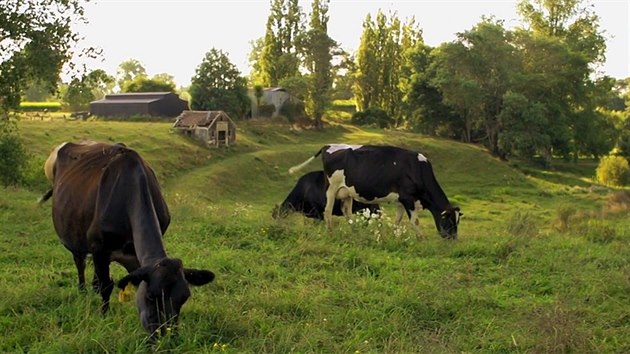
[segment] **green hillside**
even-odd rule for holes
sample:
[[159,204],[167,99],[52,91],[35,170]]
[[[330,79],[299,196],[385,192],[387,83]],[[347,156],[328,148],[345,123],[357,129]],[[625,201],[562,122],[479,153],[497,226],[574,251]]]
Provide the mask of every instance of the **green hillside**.
[[[557,170],[543,171],[522,162],[497,160],[480,147],[403,132],[374,130],[338,125],[319,132],[266,122],[240,122],[236,146],[210,151],[170,131],[170,123],[47,121],[22,121],[19,128],[32,158],[30,188],[5,188],[0,195],[0,233],[5,240],[0,246],[0,287],[5,290],[0,305],[0,330],[8,334],[0,344],[1,352],[133,352],[146,350],[143,334],[133,304],[112,302],[112,312],[103,318],[98,311],[99,298],[94,294],[78,294],[73,259],[58,241],[50,219],[50,203],[39,208],[34,201],[48,187],[40,168],[51,148],[61,142],[89,139],[124,143],[140,152],[156,170],[172,214],[172,223],[164,238],[169,255],[182,258],[186,266],[212,269],[218,276],[213,284],[195,290],[182,312],[181,336],[162,340],[155,349],[188,352],[628,352],[630,279],[627,202],[623,195],[593,185],[594,163],[567,164],[559,162]],[[452,202],[460,206],[464,214],[457,242],[440,240],[427,211],[421,214],[422,237],[416,237],[403,222],[402,228],[392,225],[393,205],[385,206],[385,218],[368,224],[356,217],[353,224],[336,217],[337,229],[329,233],[321,223],[295,215],[283,220],[271,219],[271,209],[285,198],[298,177],[287,174],[288,168],[305,160],[326,143],[392,144],[423,152],[433,163],[436,177]],[[115,280],[123,275],[122,267],[112,266]],[[313,170],[322,168],[319,159],[308,167]]]

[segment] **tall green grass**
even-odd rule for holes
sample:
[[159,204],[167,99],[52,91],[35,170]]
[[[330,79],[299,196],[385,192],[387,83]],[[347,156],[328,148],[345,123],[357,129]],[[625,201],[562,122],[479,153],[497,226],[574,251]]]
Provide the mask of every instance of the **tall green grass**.
[[[0,352],[64,353],[69,352],[230,352],[440,353],[471,352],[630,352],[630,319],[628,312],[630,301],[629,220],[623,197],[607,198],[607,190],[590,188],[593,169],[560,165],[556,171],[543,171],[531,166],[517,168],[496,159],[480,147],[407,133],[334,126],[324,132],[300,130],[274,123],[240,123],[235,147],[210,151],[170,131],[168,123],[21,121],[21,134],[33,159],[42,163],[50,149],[61,141],[87,139],[122,142],[139,151],[156,170],[172,214],[172,223],[163,240],[169,255],[182,258],[186,266],[212,269],[218,276],[213,284],[195,289],[182,311],[180,336],[164,338],[149,349],[133,303],[118,303],[113,293],[111,313],[101,316],[96,293],[78,293],[72,255],[59,243],[50,218],[50,205],[37,206],[34,201],[47,186],[45,179],[27,188],[4,188],[0,194],[0,289],[4,290],[0,302]],[[449,197],[464,213],[457,242],[445,241],[438,236],[431,218],[425,211],[420,218],[422,233],[419,237],[403,224],[401,229],[391,224],[394,206],[384,205],[385,217],[369,223],[357,216],[352,223],[338,217],[335,231],[327,231],[322,223],[294,215],[278,221],[271,218],[272,207],[283,200],[297,179],[286,172],[289,167],[305,160],[324,144],[332,142],[394,144],[422,151],[433,163],[437,179]],[[125,273],[119,265],[112,265],[113,278],[118,279]],[[316,161],[309,168],[322,168]]]

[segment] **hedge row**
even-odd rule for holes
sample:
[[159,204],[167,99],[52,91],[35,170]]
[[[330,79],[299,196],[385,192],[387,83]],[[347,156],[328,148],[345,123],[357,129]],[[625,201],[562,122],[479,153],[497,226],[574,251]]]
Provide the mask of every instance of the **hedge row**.
[[19,110],[23,112],[34,112],[41,111],[56,112],[61,111],[62,107],[61,103],[57,102],[21,102]]

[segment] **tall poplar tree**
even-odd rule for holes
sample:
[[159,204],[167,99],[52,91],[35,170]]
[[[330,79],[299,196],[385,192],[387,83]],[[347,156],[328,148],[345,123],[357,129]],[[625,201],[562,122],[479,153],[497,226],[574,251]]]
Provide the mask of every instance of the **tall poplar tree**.
[[297,0],[271,0],[270,5],[270,13],[267,20],[265,34],[261,42],[255,42],[252,51],[259,51],[260,55],[253,63],[253,67],[255,71],[252,76],[261,81],[256,83],[265,86],[277,86],[284,79],[293,77],[299,75],[299,66],[300,62],[299,57],[297,40],[303,31],[302,19],[303,15]]
[[408,82],[404,75],[409,65],[409,50],[422,40],[421,30],[416,27],[413,19],[406,23],[402,23],[395,14],[388,18],[380,9],[374,21],[369,13],[363,23],[363,30],[357,55],[355,82],[353,87],[358,110],[363,111],[373,107],[383,109],[399,123],[405,114],[405,110],[402,104]]
[[329,18],[328,14],[329,0],[313,0],[309,24],[309,28],[304,37],[303,44],[304,66],[307,72],[308,90],[307,88],[306,107],[307,114],[313,117],[317,128],[322,128],[322,117],[326,109],[330,103],[330,93],[334,76],[332,63],[333,51],[337,46],[336,42],[329,37],[327,26]]

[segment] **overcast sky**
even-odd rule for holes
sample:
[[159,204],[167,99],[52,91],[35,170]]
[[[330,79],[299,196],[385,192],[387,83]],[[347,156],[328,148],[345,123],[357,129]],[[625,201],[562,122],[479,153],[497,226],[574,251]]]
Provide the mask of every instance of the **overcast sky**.
[[[160,73],[167,73],[174,76],[177,85],[187,85],[206,53],[213,47],[224,51],[244,75],[249,73],[248,55],[251,49],[251,41],[263,36],[270,5],[270,0],[96,0],[86,5],[87,25],[78,25],[78,31],[85,39],[81,46],[94,46],[103,49],[102,60],[87,62],[91,69],[103,69],[113,76],[119,64],[127,59],[135,59],[141,62],[150,76]],[[357,49],[362,30],[362,24],[367,14],[376,14],[380,8],[386,13],[395,12],[401,20],[413,17],[423,31],[423,38],[428,45],[434,46],[455,40],[455,34],[470,29],[481,20],[481,15],[491,15],[504,20],[508,29],[520,24],[515,8],[517,1],[511,0],[482,1],[478,0],[397,0],[387,1],[365,0],[331,0],[329,14],[329,35],[345,49],[352,52]],[[607,39],[607,60],[601,69],[603,73],[618,78],[630,77],[630,9],[627,0],[596,0],[591,2],[600,18],[600,25]],[[310,0],[299,0],[304,12],[310,11]]]

